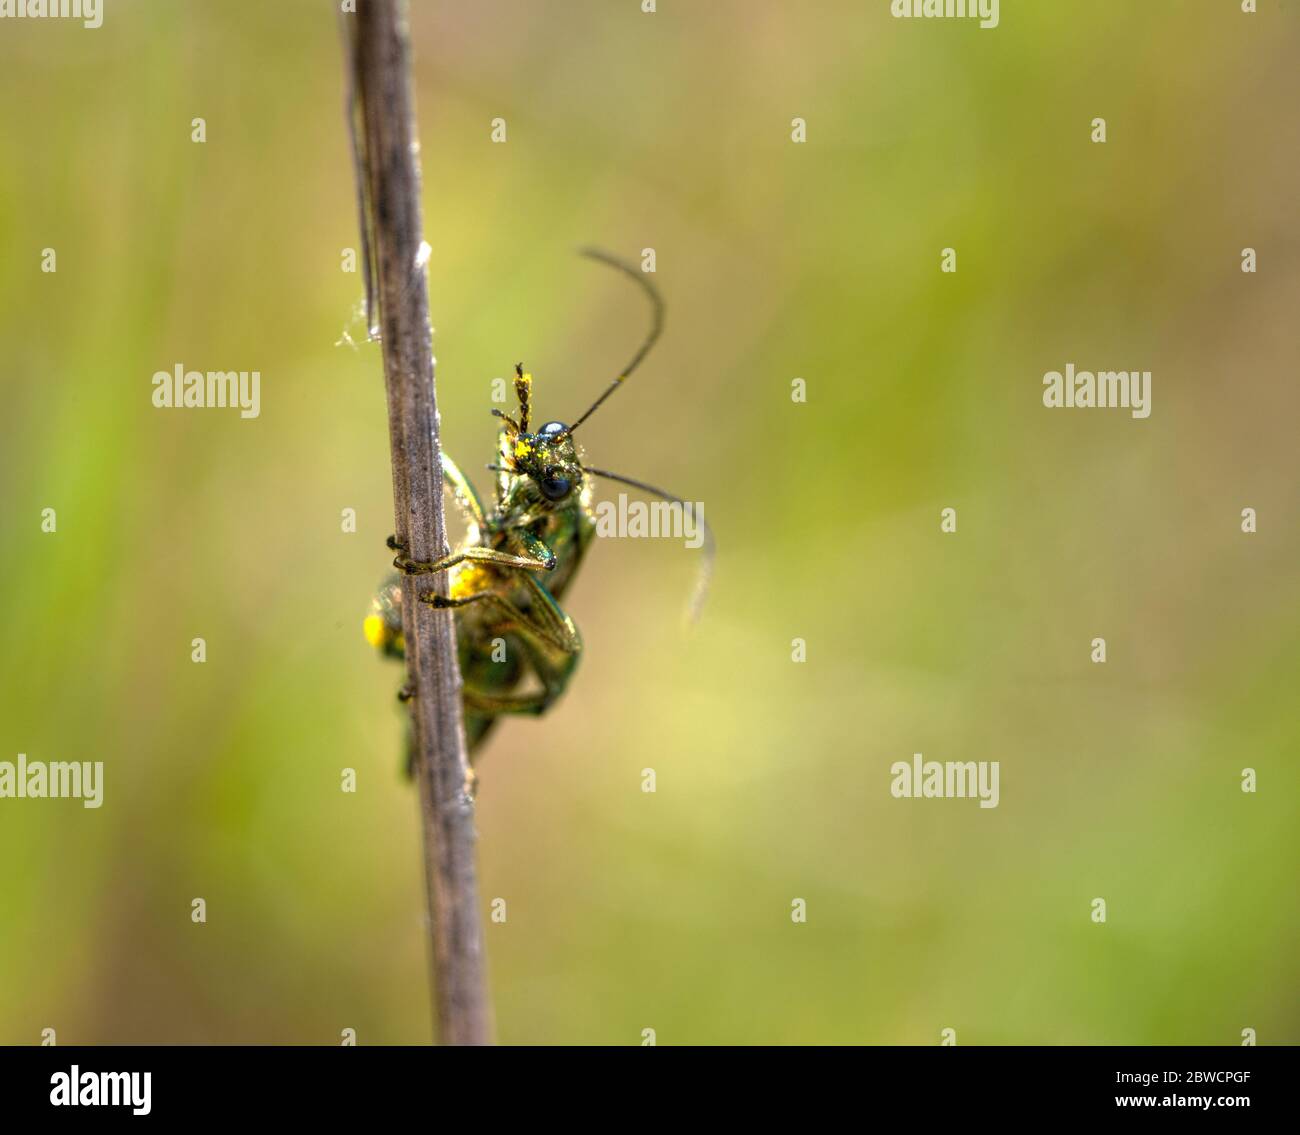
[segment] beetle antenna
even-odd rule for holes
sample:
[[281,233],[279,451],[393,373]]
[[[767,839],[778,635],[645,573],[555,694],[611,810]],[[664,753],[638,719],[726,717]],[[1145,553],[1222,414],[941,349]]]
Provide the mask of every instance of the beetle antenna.
[[520,433],[520,425],[511,417],[503,411],[498,408],[493,408],[491,411],[492,415],[503,420],[511,433],[516,434]]
[[652,306],[652,324],[648,335],[630,361],[588,409],[564,432],[571,434],[600,407],[605,400],[629,377],[644,359],[659,338],[663,330],[665,309],[662,297],[646,273],[604,251],[592,248],[580,249],[580,254],[606,264],[619,270],[637,282],[644,290]]
[[516,376],[515,381],[515,388],[520,407],[520,419],[518,425],[519,432],[527,434],[529,429],[531,400],[531,375],[524,373],[522,363],[517,363],[515,367]]
[[692,623],[698,620],[711,581],[716,555],[716,545],[711,528],[702,515],[703,510],[673,494],[644,482],[589,466],[583,466],[583,471],[599,477],[621,483],[680,506],[698,518],[703,528],[703,556],[692,595],[688,607],[688,619]]

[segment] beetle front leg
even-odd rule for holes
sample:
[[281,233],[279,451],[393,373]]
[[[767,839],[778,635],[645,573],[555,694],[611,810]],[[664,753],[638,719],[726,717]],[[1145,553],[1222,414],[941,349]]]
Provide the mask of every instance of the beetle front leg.
[[554,556],[545,561],[479,546],[465,548],[434,561],[418,561],[410,559],[391,536],[390,546],[398,549],[399,553],[393,562],[394,567],[406,575],[422,575],[439,573],[466,561],[480,562],[532,571],[548,571],[554,566]]

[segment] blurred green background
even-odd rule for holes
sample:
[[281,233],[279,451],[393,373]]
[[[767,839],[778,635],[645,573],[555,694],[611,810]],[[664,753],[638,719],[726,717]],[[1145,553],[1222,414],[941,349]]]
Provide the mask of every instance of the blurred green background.
[[[1300,633],[1297,349],[1297,10],[1269,2],[1244,16],[1235,0],[1002,4],[1000,27],[890,17],[888,0],[797,6],[770,0],[553,2],[416,2],[412,14],[443,443],[483,486],[492,452],[491,382],[522,358],[535,375],[540,418],[573,419],[626,359],[646,326],[636,289],[572,253],[589,243],[632,257],[653,246],[669,312],[666,337],[636,378],[583,429],[588,459],[703,501],[721,544],[714,589],[700,625],[682,625],[696,557],[673,541],[602,541],[566,601],[586,639],[585,664],[553,714],[500,727],[479,764],[482,900],[506,899],[508,922],[486,926],[499,1039],[531,1043],[738,1043],[936,1043],[950,1026],[961,1043],[1218,1044],[1300,1042],[1296,994]],[[376,660],[359,629],[393,528],[381,354],[356,338],[360,277],[341,272],[341,249],[358,245],[337,24],[329,2],[109,3],[98,31],[60,20],[0,22],[0,380],[3,384],[0,759],[104,761],[105,804],[0,800],[0,1042],[206,1042],[413,1043],[431,1039],[416,795],[399,774],[398,668]],[[1153,416],[1043,409],[1041,375],[1065,365],[1153,371]],[[917,751],[929,759],[1001,761],[1001,805],[891,799],[889,765]],[[262,415],[153,409],[151,375],[175,367],[262,372]],[[1258,249],[1259,273],[1240,272],[1242,247]],[[1094,635],[1108,640],[1106,665],[1088,660]],[[958,509],[958,533],[939,532],[943,507]],[[1108,143],[1089,142],[1094,116],[1107,118]]]

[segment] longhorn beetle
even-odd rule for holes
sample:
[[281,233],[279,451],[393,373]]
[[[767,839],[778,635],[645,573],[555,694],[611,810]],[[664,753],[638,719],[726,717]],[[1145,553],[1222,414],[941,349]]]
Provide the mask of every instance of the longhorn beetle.
[[[581,657],[582,642],[575,624],[559,605],[597,532],[592,503],[594,476],[617,482],[688,509],[685,501],[654,486],[586,464],[572,435],[639,366],[662,333],[665,305],[645,273],[602,251],[586,248],[582,254],[618,269],[641,285],[651,304],[653,321],[647,336],[626,367],[572,425],[552,420],[532,430],[532,376],[517,364],[514,385],[519,405],[518,420],[495,408],[491,412],[501,420],[496,461],[487,467],[496,474],[494,503],[489,509],[450,456],[443,454],[443,476],[468,524],[466,536],[449,555],[431,562],[413,561],[392,536],[387,545],[398,553],[393,566],[408,576],[450,571],[449,594],[445,599],[429,591],[419,593],[419,601],[454,609],[467,739],[471,752],[479,747],[502,714],[543,715],[565,690]],[[365,638],[385,656],[404,659],[401,610],[401,574],[383,584],[364,623]],[[714,551],[713,535],[705,522],[702,563],[690,611],[697,616],[711,574]]]

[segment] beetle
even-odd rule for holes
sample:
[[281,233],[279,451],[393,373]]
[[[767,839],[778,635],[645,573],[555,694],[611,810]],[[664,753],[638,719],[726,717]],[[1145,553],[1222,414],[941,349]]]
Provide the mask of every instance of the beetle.
[[[533,430],[532,377],[517,363],[514,384],[518,405],[517,419],[495,408],[492,413],[501,419],[496,460],[487,467],[495,473],[495,498],[488,508],[452,458],[443,453],[443,476],[468,526],[465,536],[447,556],[428,562],[413,561],[392,536],[388,541],[398,573],[383,584],[364,623],[365,638],[385,656],[403,659],[402,576],[450,572],[447,597],[420,591],[419,601],[454,610],[467,742],[473,755],[503,715],[543,715],[565,691],[581,658],[583,641],[572,619],[560,605],[597,533],[592,506],[595,478],[609,479],[685,508],[691,507],[678,497],[646,483],[590,466],[574,439],[574,433],[635,371],[663,332],[664,306],[661,296],[643,272],[601,250],[585,249],[582,254],[619,270],[641,285],[651,304],[653,324],[632,360],[573,424],[550,420]],[[691,609],[697,614],[711,575],[715,544],[707,522],[703,524],[703,558]]]

